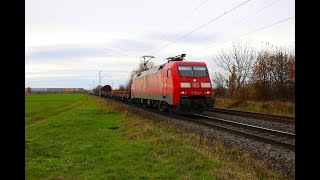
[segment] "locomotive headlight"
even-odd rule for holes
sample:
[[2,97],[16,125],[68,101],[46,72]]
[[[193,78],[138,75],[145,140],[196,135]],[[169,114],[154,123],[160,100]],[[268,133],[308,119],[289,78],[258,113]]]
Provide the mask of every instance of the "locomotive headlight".
[[181,94],[187,94],[187,91],[181,91]]
[[192,85],[188,82],[181,82],[180,84],[181,88],[190,88],[191,86]]
[[210,88],[211,87],[209,82],[205,83],[201,83],[201,87],[204,88]]
[[212,92],[208,91],[204,91],[204,94],[208,94],[208,95]]

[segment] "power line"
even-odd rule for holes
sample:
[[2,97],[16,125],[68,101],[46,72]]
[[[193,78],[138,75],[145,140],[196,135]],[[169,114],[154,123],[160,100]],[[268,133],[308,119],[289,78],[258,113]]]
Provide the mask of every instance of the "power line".
[[216,20],[236,9],[242,6],[252,0],[248,0],[239,5],[231,9],[232,10],[227,11],[223,14],[217,17],[212,20],[211,20],[203,25],[197,28],[186,34],[174,41],[158,49],[152,53],[150,54],[154,54],[159,51],[180,40],[191,34],[196,31],[202,28]]
[[[178,23],[175,24],[175,26],[177,26],[181,24],[186,18],[187,17],[191,15],[197,10],[205,3],[209,0],[206,0],[204,1],[197,6],[197,7],[193,9],[191,13],[186,15],[182,18],[181,19]],[[165,33],[164,34],[160,39],[161,40],[167,35],[169,31],[168,31]]]
[[265,6],[258,10],[253,13],[252,13],[248,15],[241,19],[244,20],[249,17],[267,8],[280,1],[281,0],[277,0],[271,3],[266,6]]
[[278,1],[275,1],[271,3],[266,6],[265,6],[262,8],[258,10],[253,13],[248,15],[241,19],[243,20],[249,17],[250,16],[251,16],[267,8],[276,3],[280,1],[281,0],[276,0]]
[[[255,14],[268,7],[280,1],[281,0],[276,0],[278,1],[275,1],[264,7],[260,9],[253,13],[254,14]],[[252,14],[251,13],[251,15],[252,15]]]
[[[244,34],[236,37],[230,40],[225,41],[222,43],[226,42],[231,41],[238,38],[249,35],[250,34],[254,33],[258,31],[262,30],[275,25],[286,21],[291,19],[295,17],[296,16],[292,16],[292,17],[282,20],[272,24],[258,29]],[[215,45],[211,45],[207,47],[200,50],[204,50],[212,47]]]

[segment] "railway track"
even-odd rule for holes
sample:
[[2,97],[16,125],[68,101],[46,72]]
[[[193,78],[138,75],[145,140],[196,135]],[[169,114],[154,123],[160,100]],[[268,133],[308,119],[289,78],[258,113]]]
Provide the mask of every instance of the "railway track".
[[290,124],[295,124],[295,119],[294,117],[284,116],[274,115],[258,113],[248,112],[234,110],[224,109],[214,108],[212,109],[206,109],[206,111],[212,112],[216,112],[221,113],[234,115],[239,116],[252,118],[264,120],[276,122]]
[[[161,114],[169,118],[174,118],[186,121],[204,126],[221,130],[247,137],[258,141],[267,143],[282,147],[290,150],[295,151],[295,134],[267,128],[252,125],[248,124],[231,121],[224,119],[217,118],[203,115],[199,114],[191,115],[182,115],[172,114],[160,112],[156,109],[152,108],[142,107],[143,109],[154,112],[154,113]],[[109,99],[126,104],[130,106],[141,108],[141,106],[126,102],[114,99],[103,97],[104,98]]]
[[216,128],[233,133],[235,133],[241,135],[260,141],[279,146],[295,151],[295,145],[294,143],[295,139],[295,134],[287,132],[256,126],[248,124],[231,121],[224,119],[217,118],[203,115],[199,114],[196,114],[191,116],[192,117],[187,120],[189,121],[198,123],[208,127]]

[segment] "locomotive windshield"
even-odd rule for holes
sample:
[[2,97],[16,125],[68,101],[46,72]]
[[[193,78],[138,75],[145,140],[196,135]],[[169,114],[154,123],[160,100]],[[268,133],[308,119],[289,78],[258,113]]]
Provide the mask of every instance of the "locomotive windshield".
[[192,67],[190,66],[178,66],[178,68],[180,76],[193,76],[193,74]]
[[194,76],[198,77],[207,76],[207,74],[206,67],[204,66],[193,66],[193,68]]
[[208,76],[208,74],[205,66],[178,66],[179,75],[183,77],[183,76],[187,76],[200,77]]

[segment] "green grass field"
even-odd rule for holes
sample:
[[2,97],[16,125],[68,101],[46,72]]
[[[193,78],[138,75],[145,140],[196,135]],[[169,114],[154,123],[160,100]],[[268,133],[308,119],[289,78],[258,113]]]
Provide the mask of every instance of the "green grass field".
[[[247,154],[243,154],[233,148],[226,148],[218,143],[200,143],[201,139],[197,134],[188,134],[172,126],[156,122],[146,119],[141,116],[131,114],[125,111],[118,112],[119,107],[111,102],[101,100],[95,97],[84,95],[55,95],[38,95],[26,97],[26,115],[30,119],[41,114],[47,119],[30,127],[26,127],[25,152],[25,164],[26,179],[155,179],[283,179],[287,177],[267,169],[264,162],[255,160]],[[63,113],[57,115],[53,113],[43,113],[53,107],[60,109],[74,103],[80,104],[70,109],[65,108]]]
[[50,117],[78,106],[82,104],[84,99],[86,98],[86,95],[82,94],[27,94],[25,97],[25,124],[28,125],[32,124],[36,122]]

